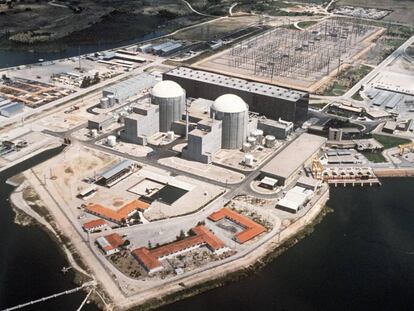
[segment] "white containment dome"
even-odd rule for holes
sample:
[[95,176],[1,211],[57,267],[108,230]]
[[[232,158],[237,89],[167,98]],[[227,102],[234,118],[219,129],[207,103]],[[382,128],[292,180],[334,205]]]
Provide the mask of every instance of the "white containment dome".
[[226,94],[217,98],[211,107],[210,113],[211,117],[222,121],[222,149],[241,149],[244,141],[245,142],[247,134],[248,116],[248,105],[239,96],[231,94]]
[[161,132],[167,132],[171,130],[171,126],[173,122],[180,120],[185,107],[186,96],[185,91],[180,85],[173,81],[165,80],[157,83],[150,91],[152,104],[159,106],[159,127]]

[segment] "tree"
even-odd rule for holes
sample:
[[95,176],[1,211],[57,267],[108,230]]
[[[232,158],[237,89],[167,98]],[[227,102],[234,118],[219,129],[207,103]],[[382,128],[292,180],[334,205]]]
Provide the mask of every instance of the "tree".
[[151,249],[152,247],[151,241],[148,241],[148,249]]

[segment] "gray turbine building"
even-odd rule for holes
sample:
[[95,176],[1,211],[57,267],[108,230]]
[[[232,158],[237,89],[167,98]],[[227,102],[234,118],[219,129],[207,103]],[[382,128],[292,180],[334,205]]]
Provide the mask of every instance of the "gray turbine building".
[[211,107],[210,114],[211,118],[222,121],[222,144],[221,142],[222,149],[238,149],[242,147],[243,142],[245,142],[247,136],[248,116],[248,106],[241,98],[233,94],[224,94],[216,99]]
[[177,83],[172,81],[165,80],[157,83],[151,90],[151,103],[159,106],[159,127],[161,132],[166,132],[171,130],[172,123],[176,121],[181,120],[182,114],[185,108],[186,94],[183,88]]
[[163,79],[175,81],[184,88],[188,97],[199,98],[203,98],[213,100],[222,95],[227,94],[234,94],[242,98],[248,104],[250,111],[256,112],[270,119],[276,120],[281,119],[294,122],[302,120],[306,118],[308,110],[309,96],[308,92],[299,91],[268,84],[250,81],[214,73],[202,70],[196,70],[185,67],[179,67],[163,74]]

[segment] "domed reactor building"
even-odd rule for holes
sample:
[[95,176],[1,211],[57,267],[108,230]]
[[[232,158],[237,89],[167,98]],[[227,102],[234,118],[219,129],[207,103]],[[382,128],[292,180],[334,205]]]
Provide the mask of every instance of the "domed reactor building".
[[210,114],[211,118],[222,121],[222,149],[240,149],[245,141],[247,136],[248,116],[248,105],[239,96],[232,94],[224,94],[216,99],[212,106],[211,105]]
[[172,123],[181,119],[182,114],[185,109],[186,94],[184,89],[177,83],[173,81],[165,80],[160,82],[159,82],[152,88],[150,92],[151,98],[151,103],[159,106],[159,128],[161,132],[166,132],[171,130]]

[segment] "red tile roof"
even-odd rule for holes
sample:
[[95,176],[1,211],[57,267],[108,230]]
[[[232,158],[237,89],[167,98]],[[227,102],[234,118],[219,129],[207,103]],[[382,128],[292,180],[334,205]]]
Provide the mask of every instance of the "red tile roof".
[[222,209],[210,215],[208,219],[215,222],[220,220],[226,218],[242,226],[245,229],[234,236],[237,241],[242,244],[252,239],[257,236],[266,231],[266,228],[250,219],[228,208],[222,208]]
[[86,206],[85,209],[88,212],[109,220],[120,223],[128,218],[130,214],[136,210],[140,210],[142,211],[149,208],[150,204],[137,199],[128,203],[119,209],[115,210],[105,207],[99,204],[91,203]]
[[104,237],[108,243],[109,243],[112,248],[113,249],[117,248],[123,245],[124,243],[124,241],[120,235],[116,233],[114,233],[109,235],[108,235]]
[[89,230],[103,226],[108,224],[105,220],[101,219],[96,219],[98,220],[93,220],[83,224],[83,228],[86,230]]
[[139,248],[134,250],[132,253],[137,260],[139,261],[149,270],[155,269],[161,265],[159,258],[176,253],[182,250],[198,245],[207,245],[213,252],[225,246],[225,244],[206,227],[201,225],[191,229],[195,235],[186,238],[182,240],[176,241],[172,243],[161,246],[150,250],[144,247]]

